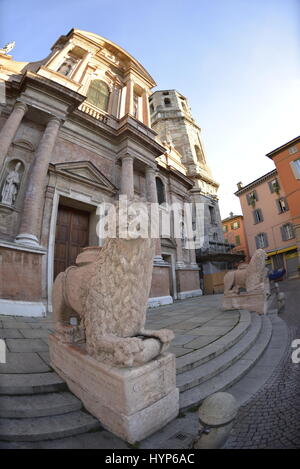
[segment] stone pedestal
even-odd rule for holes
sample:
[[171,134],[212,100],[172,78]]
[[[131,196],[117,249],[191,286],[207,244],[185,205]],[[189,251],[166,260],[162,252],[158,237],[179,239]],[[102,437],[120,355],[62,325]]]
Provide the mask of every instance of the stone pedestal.
[[179,409],[179,393],[176,387],[176,376],[175,355],[168,353],[162,354],[156,359],[149,362],[142,366],[131,368],[117,368],[103,364],[87,354],[83,345],[70,345],[60,342],[55,336],[51,335],[49,341],[51,364],[59,375],[65,380],[71,390],[83,403],[86,409],[93,415],[110,431],[132,444],[145,438],[161,428],[177,416]]
[[241,309],[246,310],[253,312],[257,312],[259,314],[267,314],[267,307],[266,292],[259,293],[255,292],[251,293],[244,292],[237,294],[231,293],[226,296],[224,296],[223,301],[223,310]]

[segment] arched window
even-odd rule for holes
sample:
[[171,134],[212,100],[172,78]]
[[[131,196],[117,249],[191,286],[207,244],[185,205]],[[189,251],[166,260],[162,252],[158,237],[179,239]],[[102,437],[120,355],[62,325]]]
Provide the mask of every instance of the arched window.
[[108,108],[109,94],[109,88],[107,84],[101,80],[96,79],[98,80],[95,80],[91,81],[87,94],[87,101],[102,110],[107,112]]
[[164,101],[164,103],[166,107],[170,107],[171,105],[171,100],[169,98],[165,98]]
[[156,184],[157,196],[159,205],[163,204],[166,201],[165,196],[165,192],[164,185],[161,179],[157,177],[156,180]]

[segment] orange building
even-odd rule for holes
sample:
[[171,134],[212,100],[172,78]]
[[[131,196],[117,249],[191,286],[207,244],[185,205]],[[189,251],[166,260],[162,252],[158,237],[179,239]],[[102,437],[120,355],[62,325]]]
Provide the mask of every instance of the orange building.
[[300,266],[300,135],[292,140],[265,155],[272,159],[275,164],[283,189],[284,189],[290,212],[290,220],[293,225],[293,229],[298,252],[298,261]]
[[234,254],[242,254],[245,256],[245,260],[247,263],[250,259],[249,254],[248,244],[244,227],[243,215],[235,215],[231,212],[229,217],[222,220],[223,232],[225,240],[230,244],[234,245],[230,252]]
[[283,184],[276,169],[271,171],[245,186],[238,182],[238,191],[234,193],[239,197],[243,215],[244,227],[248,243],[250,258],[257,248],[261,248],[265,250],[268,256],[267,265],[269,269],[274,269],[285,268],[289,277],[293,277],[297,275],[298,260],[295,231],[293,227],[292,216],[288,200],[287,199]]

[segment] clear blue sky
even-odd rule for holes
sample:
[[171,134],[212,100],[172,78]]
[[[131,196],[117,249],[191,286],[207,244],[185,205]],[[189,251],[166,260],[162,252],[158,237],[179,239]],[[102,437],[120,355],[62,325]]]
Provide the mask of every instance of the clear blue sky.
[[16,46],[12,53],[15,60],[24,61],[35,61],[48,55],[50,47],[61,34],[65,34],[73,27],[94,32],[120,45],[141,62],[157,82],[159,89],[177,89],[188,98],[194,116],[202,129],[202,136],[213,175],[220,184],[219,196],[222,217],[226,217],[230,211],[240,212],[239,201],[233,194],[236,189],[236,182],[241,181],[245,184],[273,169],[273,164],[264,154],[299,135],[300,61],[300,0],[81,0],[0,0],[0,44],[15,40]]

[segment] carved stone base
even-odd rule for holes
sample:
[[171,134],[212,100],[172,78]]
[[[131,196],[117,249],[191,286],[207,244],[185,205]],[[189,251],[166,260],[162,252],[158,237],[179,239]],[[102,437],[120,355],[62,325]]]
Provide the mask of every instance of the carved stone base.
[[239,294],[235,294],[231,293],[226,296],[224,296],[223,301],[223,310],[240,309],[257,312],[259,314],[267,314],[267,303],[265,291],[264,293],[243,293],[243,292]]
[[99,420],[109,430],[121,438],[131,443],[140,441],[161,428],[177,416],[179,409],[179,393],[176,387],[176,378],[175,355],[168,353],[162,354],[156,359],[142,366],[131,368],[117,368],[102,364],[86,353],[84,346],[64,344],[59,341],[55,336],[51,335],[49,341],[51,364],[56,371],[66,382],[71,390],[83,403],[86,409]]

